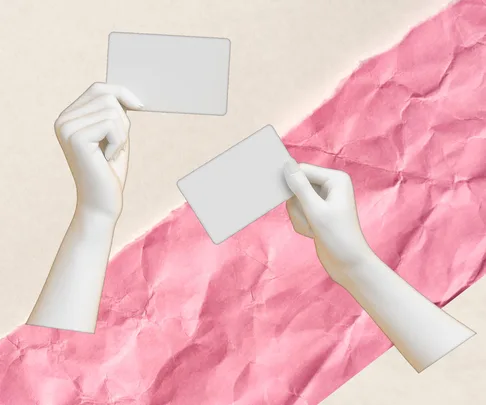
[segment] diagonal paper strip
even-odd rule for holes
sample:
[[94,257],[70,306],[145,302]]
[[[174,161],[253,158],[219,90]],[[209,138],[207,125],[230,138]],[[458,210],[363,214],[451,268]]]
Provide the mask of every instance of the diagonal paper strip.
[[[138,404],[207,405],[316,404],[390,347],[389,342],[347,293],[329,280],[316,258],[312,241],[294,234],[282,205],[222,244],[214,246],[187,205],[173,212],[165,221],[120,253],[109,265],[96,336],[32,327],[21,327],[0,342],[0,404]],[[323,105],[284,139],[295,159],[349,171],[353,179],[364,233],[379,256],[434,302],[443,306],[484,274],[486,169],[486,85],[484,73],[486,65],[486,6],[481,0],[459,2],[444,12],[413,30],[398,47],[363,64],[343,85],[333,99]]]

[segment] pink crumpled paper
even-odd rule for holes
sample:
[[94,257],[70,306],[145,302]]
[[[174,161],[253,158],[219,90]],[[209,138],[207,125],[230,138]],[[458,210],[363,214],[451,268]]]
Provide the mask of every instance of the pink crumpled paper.
[[[253,405],[316,404],[388,349],[391,344],[342,287],[332,283],[316,258],[313,242],[293,232],[283,204],[221,245],[214,246],[189,207],[185,204],[143,237],[126,248],[109,264],[96,335],[23,326],[0,341],[0,404],[28,404]],[[353,177],[361,222],[368,241],[381,258],[430,299],[443,306],[483,275],[485,254],[486,188],[486,6],[481,0],[459,2],[412,31],[399,46],[362,64],[330,101],[326,102],[284,139],[295,159],[347,171]]]

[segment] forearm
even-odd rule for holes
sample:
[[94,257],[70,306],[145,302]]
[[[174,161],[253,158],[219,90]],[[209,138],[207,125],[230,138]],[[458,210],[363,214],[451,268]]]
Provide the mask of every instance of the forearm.
[[27,324],[94,333],[98,311],[116,220],[101,214],[78,207],[61,245],[42,291]]
[[349,276],[343,285],[388,337],[395,346],[417,371],[423,370],[472,336],[474,332],[429,301],[387,266],[375,255],[372,255],[350,272]]

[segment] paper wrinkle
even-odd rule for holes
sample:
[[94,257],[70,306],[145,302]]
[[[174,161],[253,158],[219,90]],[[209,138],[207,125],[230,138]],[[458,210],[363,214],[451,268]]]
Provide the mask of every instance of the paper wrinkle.
[[[145,235],[125,248],[109,263],[95,335],[22,326],[0,341],[0,404],[69,404],[206,405],[316,404],[388,349],[391,343],[345,290],[331,281],[317,260],[313,241],[294,233],[283,204],[220,245],[214,245],[186,204]],[[484,275],[486,213],[483,202],[486,196],[486,90],[486,5],[481,1],[461,1],[413,30],[397,47],[365,62],[339,87],[337,93],[288,134],[284,141],[295,160],[347,171],[353,179],[361,225],[366,238],[376,253],[419,291],[442,307]]]

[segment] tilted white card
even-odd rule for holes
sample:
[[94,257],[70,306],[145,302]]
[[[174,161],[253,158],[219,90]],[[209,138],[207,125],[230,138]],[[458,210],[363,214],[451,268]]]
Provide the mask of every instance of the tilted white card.
[[283,170],[285,162],[291,158],[280,138],[272,126],[268,125],[216,157],[178,181],[177,185],[214,243],[218,244],[248,225],[289,198],[293,195],[286,183]]

